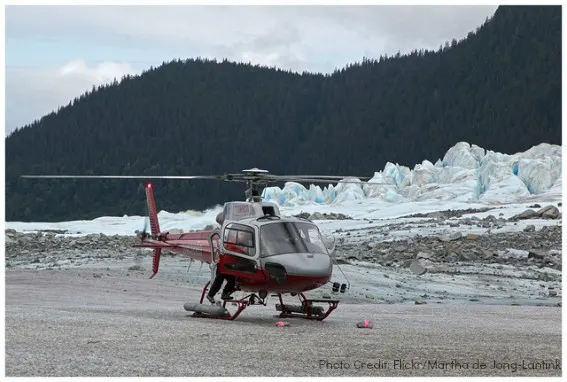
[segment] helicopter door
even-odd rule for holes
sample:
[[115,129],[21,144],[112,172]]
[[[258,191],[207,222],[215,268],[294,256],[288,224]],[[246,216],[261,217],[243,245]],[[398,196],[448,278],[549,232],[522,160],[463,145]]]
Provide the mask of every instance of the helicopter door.
[[221,262],[222,264],[221,271],[229,274],[233,274],[237,276],[240,272],[251,273],[256,273],[257,268],[256,234],[254,228],[242,224],[232,223],[226,226],[223,233],[223,238],[224,256],[221,256]]

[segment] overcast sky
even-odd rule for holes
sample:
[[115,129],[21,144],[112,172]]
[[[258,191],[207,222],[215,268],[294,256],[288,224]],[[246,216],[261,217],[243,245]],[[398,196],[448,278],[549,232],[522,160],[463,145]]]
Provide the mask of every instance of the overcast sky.
[[129,73],[138,73],[152,65],[156,66],[173,58],[206,57],[250,62],[302,71],[329,72],[365,57],[378,57],[382,54],[402,53],[421,48],[436,49],[447,40],[463,38],[493,14],[497,6],[380,6],[350,7],[312,6],[308,7],[288,6],[79,6],[6,6],[6,132],[27,124],[75,98],[96,84],[105,83]]

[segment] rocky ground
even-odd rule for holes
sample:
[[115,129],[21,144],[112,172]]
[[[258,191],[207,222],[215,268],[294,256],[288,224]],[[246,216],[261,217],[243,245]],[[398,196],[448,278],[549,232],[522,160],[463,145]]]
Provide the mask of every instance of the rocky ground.
[[[431,281],[451,277],[446,287],[450,289],[458,277],[476,292],[461,296],[464,300],[479,301],[479,296],[489,296],[493,287],[502,292],[502,296],[507,295],[508,299],[500,300],[505,303],[525,303],[529,300],[538,304],[543,303],[561,305],[562,275],[562,235],[561,214],[556,206],[550,205],[543,207],[537,204],[520,213],[506,218],[495,208],[441,211],[406,216],[393,222],[357,229],[344,230],[339,228],[334,233],[339,236],[336,257],[340,264],[377,264],[382,269],[396,269],[398,273],[411,273],[402,280],[406,283],[396,283],[395,287],[405,289],[410,281],[412,289],[418,287],[410,275],[418,276],[427,275]],[[483,219],[472,214],[486,213]],[[431,298],[431,293],[419,295]]]
[[[515,303],[521,299],[532,299],[536,304],[561,305],[562,287],[562,237],[561,214],[556,206],[534,207],[506,219],[496,209],[443,211],[405,216],[392,222],[378,222],[365,228],[335,230],[334,234],[338,239],[334,256],[338,265],[335,274],[339,275],[344,270],[353,285],[353,292],[347,298],[351,301],[366,301],[394,303],[410,300],[425,301],[432,298],[447,299],[447,295],[434,289],[452,288],[452,284],[466,284],[466,291],[454,293],[452,298],[468,301],[478,301],[480,296],[495,297],[494,288],[501,293],[498,297],[508,296],[506,304]],[[73,268],[120,269],[123,276],[141,275],[145,277],[151,266],[150,251],[130,248],[138,239],[133,236],[109,236],[102,234],[68,237],[57,231],[26,233],[6,229],[6,268],[51,269],[57,270]],[[173,280],[183,281],[187,260],[166,256],[162,260],[162,275],[166,266],[174,270]],[[351,218],[341,214],[320,214],[310,219],[343,220]],[[205,267],[202,278],[196,282],[202,282],[209,276]],[[481,212],[489,214],[482,218],[473,215]],[[520,221],[524,228],[516,227]]]
[[422,259],[431,263],[446,264],[470,263],[491,264],[495,263],[516,266],[535,266],[539,268],[548,267],[557,270],[561,270],[561,248],[562,242],[561,238],[562,228],[558,226],[544,227],[539,230],[514,233],[496,233],[489,235],[463,234],[459,232],[440,236],[426,237],[416,237],[401,241],[367,241],[351,244],[342,242],[337,248],[339,262],[347,263],[351,260],[363,260],[387,266],[400,265],[408,266],[407,262],[417,259]]

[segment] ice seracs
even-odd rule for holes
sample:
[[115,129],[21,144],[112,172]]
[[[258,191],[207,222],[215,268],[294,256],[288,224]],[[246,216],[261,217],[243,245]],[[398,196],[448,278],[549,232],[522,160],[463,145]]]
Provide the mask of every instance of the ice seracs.
[[287,183],[283,189],[276,187],[265,188],[263,196],[266,200],[273,201],[283,206],[294,206],[306,204],[336,204],[351,200],[376,199],[388,203],[396,203],[428,200],[497,203],[505,203],[520,202],[531,196],[551,192],[556,193],[561,192],[562,159],[561,146],[544,143],[534,146],[527,151],[514,154],[505,154],[492,151],[464,142],[459,142],[448,150],[442,159],[437,160],[435,164],[428,160],[414,166],[413,170],[405,166],[388,162],[382,171],[376,172],[368,183],[354,184],[340,183],[336,186],[323,187],[311,185],[309,189],[297,183]]

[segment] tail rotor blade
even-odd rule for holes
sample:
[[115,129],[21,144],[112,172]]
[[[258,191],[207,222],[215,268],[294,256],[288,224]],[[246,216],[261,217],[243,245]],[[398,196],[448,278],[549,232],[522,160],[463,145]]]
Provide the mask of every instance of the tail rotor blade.
[[142,231],[136,230],[135,232],[142,242],[148,237],[148,233],[147,232],[148,230],[149,218],[147,213],[144,219],[144,224],[143,229]]
[[146,216],[144,220],[143,235],[144,240],[147,236],[149,220],[150,219]]

